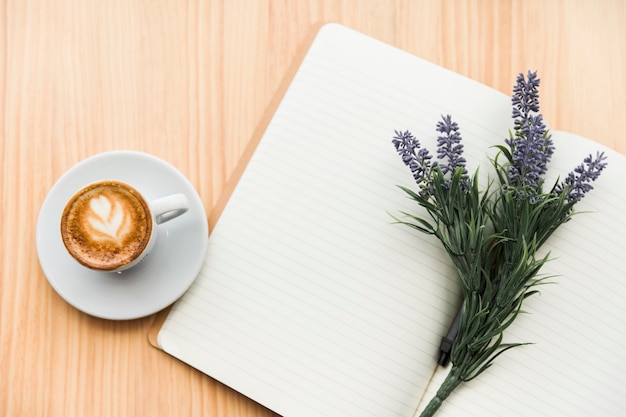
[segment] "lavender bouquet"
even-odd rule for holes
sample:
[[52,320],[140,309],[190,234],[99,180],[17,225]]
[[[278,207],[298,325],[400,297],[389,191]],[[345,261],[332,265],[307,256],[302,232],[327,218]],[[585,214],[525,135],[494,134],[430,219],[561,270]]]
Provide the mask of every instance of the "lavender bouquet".
[[558,227],[572,218],[575,205],[593,188],[591,184],[606,166],[604,153],[590,155],[566,177],[547,188],[544,179],[554,148],[551,136],[539,111],[539,79],[534,71],[526,75],[520,74],[513,89],[512,101],[514,126],[504,144],[496,146],[498,153],[491,161],[497,177],[483,191],[479,186],[477,172],[469,176],[458,126],[448,114],[437,123],[438,140],[436,161],[409,131],[396,131],[392,141],[403,162],[409,167],[418,186],[417,190],[401,187],[427,214],[423,216],[403,212],[402,219],[396,217],[397,222],[438,238],[455,266],[463,291],[459,330],[450,353],[452,368],[436,394],[422,413],[422,417],[432,416],[456,387],[475,378],[491,366],[496,358],[505,351],[525,343],[503,343],[504,332],[520,313],[524,299],[539,291],[535,288],[547,278],[539,273],[549,256],[538,256],[537,251]]

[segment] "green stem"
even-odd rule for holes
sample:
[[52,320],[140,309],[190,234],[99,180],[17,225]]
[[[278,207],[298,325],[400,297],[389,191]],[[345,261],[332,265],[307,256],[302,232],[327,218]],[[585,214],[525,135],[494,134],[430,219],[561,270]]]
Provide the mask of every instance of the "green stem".
[[430,401],[419,417],[432,417],[440,407],[443,402],[462,381],[460,377],[460,370],[455,366],[453,366],[450,372],[442,383],[435,396]]

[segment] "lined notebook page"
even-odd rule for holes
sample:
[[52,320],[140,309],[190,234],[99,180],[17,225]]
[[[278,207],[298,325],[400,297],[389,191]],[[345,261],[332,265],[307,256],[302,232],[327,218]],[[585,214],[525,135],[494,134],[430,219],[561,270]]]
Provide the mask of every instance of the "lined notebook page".
[[[626,292],[626,185],[626,157],[583,138],[557,131],[554,135],[556,150],[550,169],[551,174],[565,175],[588,154],[604,149],[609,156],[608,166],[590,194],[576,206],[581,213],[560,228],[544,247],[551,252],[553,260],[542,269],[546,275],[554,275],[553,284],[540,287],[541,293],[528,299],[524,308],[528,313],[518,318],[507,333],[509,341],[536,343],[511,350],[497,359],[495,365],[477,379],[458,389],[439,411],[440,416],[548,416],[552,417],[603,416],[623,416],[626,409]],[[428,393],[429,399],[445,375],[441,370]]]
[[410,129],[429,148],[435,150],[435,125],[442,114],[450,113],[460,125],[472,171],[481,160],[487,173],[488,147],[502,141],[510,126],[509,97],[341,26],[326,25],[320,31],[302,63],[210,237],[205,267],[191,289],[174,307],[158,336],[159,345],[167,352],[286,417],[327,416],[411,416],[427,386],[435,366],[439,342],[457,308],[460,293],[454,271],[437,240],[393,223],[389,214],[417,209],[395,185],[412,185],[412,177],[390,144],[394,129]]

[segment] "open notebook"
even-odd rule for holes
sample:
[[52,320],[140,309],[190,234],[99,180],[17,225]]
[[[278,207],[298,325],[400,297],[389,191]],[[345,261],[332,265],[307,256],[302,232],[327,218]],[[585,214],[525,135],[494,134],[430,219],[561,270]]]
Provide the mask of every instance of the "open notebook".
[[[229,198],[211,214],[214,223],[205,264],[193,287],[172,308],[153,339],[159,348],[286,417],[411,417],[431,396],[447,370],[436,366],[439,342],[460,303],[460,290],[452,267],[438,240],[393,223],[390,213],[419,210],[396,185],[412,186],[412,177],[390,143],[395,129],[410,131],[432,150],[436,149],[434,126],[443,114],[451,114],[460,127],[470,171],[480,164],[486,178],[493,144],[502,144],[511,125],[509,96],[337,24],[322,26],[252,141],[251,157]],[[438,412],[442,416],[621,416],[626,408],[626,190],[626,157],[586,139],[553,131],[556,149],[549,173],[564,176],[588,154],[603,149],[609,156],[609,167],[577,210],[588,211],[562,227],[545,246],[554,256],[543,272],[559,276],[524,304],[529,313],[519,318],[508,333],[508,340],[537,343],[507,352],[481,377],[457,389]]]

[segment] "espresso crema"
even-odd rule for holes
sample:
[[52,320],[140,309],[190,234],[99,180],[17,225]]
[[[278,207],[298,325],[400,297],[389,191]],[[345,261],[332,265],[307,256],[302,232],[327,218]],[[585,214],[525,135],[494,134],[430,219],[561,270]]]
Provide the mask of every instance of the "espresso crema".
[[61,234],[65,247],[77,261],[90,268],[100,270],[113,270],[123,267],[139,257],[148,244],[152,231],[153,222],[148,204],[133,187],[119,181],[105,180],[87,186],[74,195],[67,204],[61,217]]

